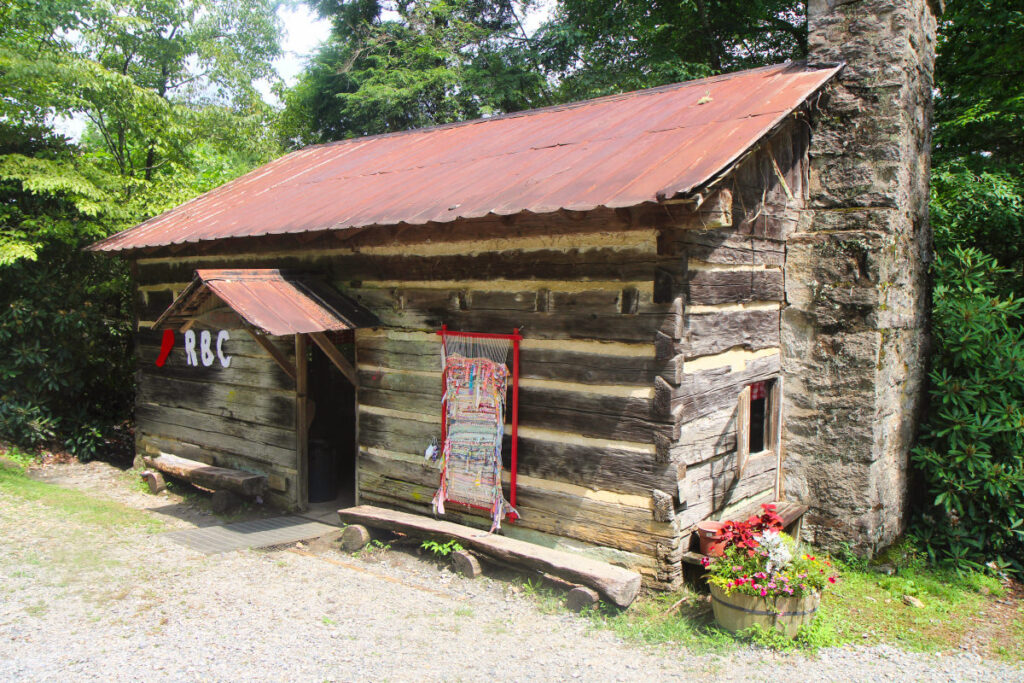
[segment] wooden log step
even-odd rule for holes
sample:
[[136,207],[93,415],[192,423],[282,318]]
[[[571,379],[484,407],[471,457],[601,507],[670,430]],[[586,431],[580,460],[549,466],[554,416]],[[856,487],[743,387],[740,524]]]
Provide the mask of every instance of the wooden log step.
[[247,497],[262,495],[267,486],[267,479],[265,475],[218,467],[168,454],[143,458],[147,466],[207,488],[218,490],[225,489]]
[[490,533],[449,522],[373,506],[365,505],[338,510],[342,522],[406,533],[454,538],[465,547],[504,563],[549,573],[569,581],[591,587],[617,606],[626,607],[637,597],[641,584],[641,577],[639,573],[577,555]]

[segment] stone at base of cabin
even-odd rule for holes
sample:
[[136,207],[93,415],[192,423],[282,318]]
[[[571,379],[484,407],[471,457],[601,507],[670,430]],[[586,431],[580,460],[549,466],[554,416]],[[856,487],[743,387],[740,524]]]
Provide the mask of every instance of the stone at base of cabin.
[[596,606],[599,600],[599,596],[597,592],[587,587],[582,586],[578,586],[569,591],[567,598],[567,608],[574,612],[581,612],[582,610]]
[[151,494],[156,494],[166,490],[166,484],[162,475],[158,472],[147,470],[142,472],[140,476],[147,484]]
[[211,508],[214,513],[221,514],[230,512],[240,506],[242,502],[241,498],[232,492],[222,489],[214,492],[211,497]]
[[372,537],[368,529],[364,525],[353,524],[344,528],[341,535],[341,549],[347,552],[354,552],[359,550],[366,546],[370,541]]
[[142,455],[136,455],[133,460],[133,468],[137,470],[145,470],[147,467]]
[[467,578],[474,579],[478,577],[482,574],[482,568],[480,562],[471,552],[464,550],[459,550],[452,553],[452,560],[456,571],[460,574]]

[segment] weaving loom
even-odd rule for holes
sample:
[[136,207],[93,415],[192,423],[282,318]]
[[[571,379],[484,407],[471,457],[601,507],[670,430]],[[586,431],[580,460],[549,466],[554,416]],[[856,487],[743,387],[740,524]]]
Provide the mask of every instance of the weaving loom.
[[509,371],[505,363],[510,345],[508,335],[467,337],[445,332],[442,343],[444,388],[442,407],[445,428],[441,448],[441,482],[432,502],[435,514],[444,514],[445,502],[450,501],[489,511],[492,519],[491,532],[498,529],[505,514],[517,516],[511,504],[504,497],[501,478],[502,464],[501,455]]

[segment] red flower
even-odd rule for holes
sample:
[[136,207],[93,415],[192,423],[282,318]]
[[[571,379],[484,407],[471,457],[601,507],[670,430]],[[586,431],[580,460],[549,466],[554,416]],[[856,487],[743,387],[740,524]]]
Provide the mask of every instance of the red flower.
[[831,576],[827,578],[830,584],[835,584],[836,582],[836,578],[835,576]]

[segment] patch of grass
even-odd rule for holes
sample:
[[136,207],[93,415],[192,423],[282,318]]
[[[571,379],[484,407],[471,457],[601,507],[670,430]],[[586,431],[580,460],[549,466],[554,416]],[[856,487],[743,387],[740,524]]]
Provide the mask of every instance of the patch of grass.
[[601,602],[601,608],[590,613],[591,618],[596,625],[610,629],[622,638],[649,644],[665,644],[682,645],[694,651],[724,652],[735,645],[735,640],[731,635],[715,626],[709,606],[704,597],[685,588],[683,592],[645,594],[624,611]]
[[36,602],[25,607],[25,612],[31,616],[35,617],[44,615],[48,610],[49,608],[47,604],[44,600],[37,600]]
[[382,555],[392,548],[390,543],[385,543],[377,539],[371,539],[367,545],[360,549],[352,553],[353,557],[367,559],[375,558]]
[[[33,464],[37,463],[39,460],[38,456],[24,451],[14,446],[4,446],[0,445],[0,457],[8,462],[18,466],[22,470],[26,469]],[[3,463],[0,463],[1,468]]]
[[157,532],[164,529],[164,523],[143,512],[112,501],[104,500],[76,490],[64,488],[53,484],[34,480],[28,477],[22,468],[0,465],[0,492],[28,501],[41,503],[79,521],[89,524],[111,528],[138,527],[149,533]]
[[467,607],[460,607],[455,610],[454,615],[460,617],[470,617],[474,616],[473,610]]
[[[956,648],[970,631],[985,626],[983,611],[1006,591],[998,579],[982,574],[959,574],[926,566],[914,552],[904,547],[896,549],[879,561],[893,565],[895,573],[890,576],[875,570],[876,563],[844,557],[849,562],[839,562],[842,579],[823,595],[818,617],[792,641],[773,631],[754,629],[738,634],[731,634],[715,626],[711,609],[705,597],[689,591],[644,595],[626,610],[616,610],[604,605],[591,616],[595,623],[625,638],[650,644],[678,644],[697,651],[727,651],[738,642],[747,642],[777,650],[800,650],[812,652],[819,648],[855,644],[889,643],[908,650],[936,651]],[[1019,612],[1014,640],[1024,646],[1024,612]],[[1009,656],[1021,660],[1023,647],[1009,648],[992,642],[989,646],[995,655],[997,649],[1014,650]],[[903,602],[903,595],[913,596],[923,602],[923,607],[912,607]]]
[[527,578],[521,585],[523,595],[532,599],[542,613],[549,614],[556,613],[564,609],[564,595],[560,592],[552,589],[539,579]]
[[327,626],[332,626],[336,624],[336,623],[333,619],[326,615],[322,617],[322,623]]

